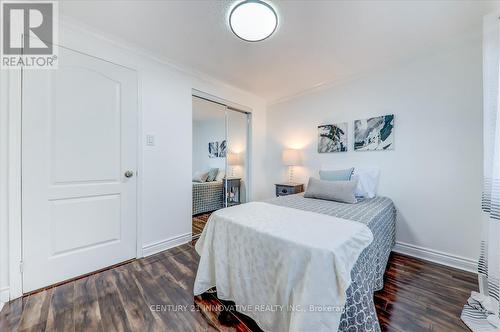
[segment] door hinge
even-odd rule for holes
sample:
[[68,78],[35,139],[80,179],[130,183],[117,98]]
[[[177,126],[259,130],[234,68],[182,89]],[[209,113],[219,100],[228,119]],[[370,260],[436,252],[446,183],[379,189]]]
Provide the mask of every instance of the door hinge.
[[24,271],[24,265],[23,261],[20,261],[19,265],[20,273],[23,273]]

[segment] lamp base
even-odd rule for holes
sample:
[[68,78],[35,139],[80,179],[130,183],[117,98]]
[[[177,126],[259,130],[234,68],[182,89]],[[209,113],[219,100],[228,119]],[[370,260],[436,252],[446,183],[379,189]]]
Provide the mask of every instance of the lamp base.
[[289,183],[293,183],[293,181],[294,171],[293,166],[289,166]]

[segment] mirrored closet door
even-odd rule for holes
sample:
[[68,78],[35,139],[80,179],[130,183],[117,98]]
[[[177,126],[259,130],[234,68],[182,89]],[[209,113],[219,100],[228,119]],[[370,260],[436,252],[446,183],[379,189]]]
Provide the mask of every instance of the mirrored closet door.
[[245,203],[248,199],[248,177],[249,172],[248,157],[249,152],[248,143],[250,114],[220,102],[200,97],[193,96],[192,102],[193,108],[193,125],[192,168],[193,176],[192,180],[193,232],[193,237],[197,237],[201,232],[211,213],[219,209]]
[[240,111],[227,108],[226,111],[227,135],[227,170],[226,193],[225,197],[226,201],[226,206],[230,206],[240,204],[247,201],[248,176],[248,164],[247,159],[248,149],[247,145],[248,137],[248,123],[249,121],[248,114]]

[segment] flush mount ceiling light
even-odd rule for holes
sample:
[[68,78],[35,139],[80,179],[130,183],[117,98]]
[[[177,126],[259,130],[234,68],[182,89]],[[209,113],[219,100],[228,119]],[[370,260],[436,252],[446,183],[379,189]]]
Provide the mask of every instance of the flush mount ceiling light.
[[273,34],[277,27],[278,23],[278,18],[275,10],[266,2],[258,0],[248,0],[238,3],[231,11],[229,17],[229,24],[232,31],[237,37],[249,42],[256,42],[264,40]]

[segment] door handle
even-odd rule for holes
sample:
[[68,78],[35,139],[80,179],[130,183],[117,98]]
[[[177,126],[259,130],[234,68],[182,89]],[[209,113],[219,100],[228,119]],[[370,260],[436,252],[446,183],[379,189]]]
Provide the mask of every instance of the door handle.
[[134,175],[134,172],[130,170],[129,170],[125,172],[124,175],[125,177],[130,178]]

